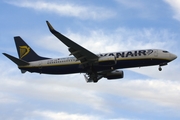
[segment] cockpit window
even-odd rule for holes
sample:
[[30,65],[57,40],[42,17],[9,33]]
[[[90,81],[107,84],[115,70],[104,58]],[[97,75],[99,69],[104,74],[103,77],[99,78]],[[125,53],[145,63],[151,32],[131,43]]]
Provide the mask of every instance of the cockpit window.
[[168,53],[168,51],[163,51],[164,53]]

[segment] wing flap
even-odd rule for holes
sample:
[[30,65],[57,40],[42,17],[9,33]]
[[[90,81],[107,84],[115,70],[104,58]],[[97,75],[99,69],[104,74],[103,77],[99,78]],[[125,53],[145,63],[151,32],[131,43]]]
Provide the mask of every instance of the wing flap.
[[84,74],[84,77],[87,83],[92,82],[96,83],[97,81],[98,83],[98,79],[99,80],[104,76],[102,75],[96,75],[92,74],[87,76],[88,75]]

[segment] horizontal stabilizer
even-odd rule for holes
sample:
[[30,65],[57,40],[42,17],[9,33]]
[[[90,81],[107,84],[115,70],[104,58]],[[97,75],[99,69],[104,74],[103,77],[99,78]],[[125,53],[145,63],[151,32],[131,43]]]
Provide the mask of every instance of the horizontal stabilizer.
[[19,59],[8,54],[4,53],[3,54],[12,61],[19,66],[22,66],[29,65],[29,63],[25,61]]

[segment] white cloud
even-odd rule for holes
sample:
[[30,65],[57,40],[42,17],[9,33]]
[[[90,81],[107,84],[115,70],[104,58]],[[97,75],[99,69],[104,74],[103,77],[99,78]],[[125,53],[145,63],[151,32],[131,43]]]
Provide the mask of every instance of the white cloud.
[[52,13],[56,13],[61,16],[65,16],[76,17],[82,19],[88,19],[101,20],[110,18],[114,17],[116,13],[114,11],[106,9],[102,7],[90,6],[84,6],[76,4],[70,3],[68,3],[54,2],[39,1],[33,1],[29,0],[23,1],[25,0],[19,0],[21,1],[16,2],[18,1],[9,2],[9,3],[20,7],[31,8],[38,11],[43,11]]
[[169,81],[165,80],[155,80],[152,79],[148,80],[138,80],[124,81],[120,84],[122,85],[113,85],[114,87],[114,89],[111,88],[113,94],[115,93],[116,95],[121,94],[121,96],[125,96],[127,97],[149,101],[155,104],[164,106],[168,106],[168,107],[180,109],[180,101],[179,103],[180,96],[179,98],[180,89],[179,87],[180,83],[176,81],[176,82]]
[[15,99],[17,98],[14,98],[10,95],[6,94],[2,92],[0,92],[0,102],[1,106],[3,104],[12,104],[20,102],[17,100]]
[[70,114],[63,112],[59,112],[45,111],[33,111],[32,114],[35,115],[41,116],[45,118],[47,119],[45,120],[98,120],[101,118],[97,117],[88,115],[74,114]]
[[175,14],[173,17],[178,20],[180,21],[180,1],[178,0],[163,0],[166,2],[171,6],[174,11],[174,15]]
[[[11,75],[14,73],[9,72],[9,70],[14,69],[14,68],[9,67],[10,69],[8,70],[8,75],[7,75],[3,73],[7,73],[7,71],[3,71],[1,68],[1,73],[2,73],[0,85],[0,91],[8,91],[8,93],[21,94],[25,96],[27,95],[37,99],[41,99],[46,100],[53,102],[72,102],[75,104],[87,105],[91,108],[96,110],[105,112],[109,112],[105,105],[104,107],[105,102],[104,99],[98,96],[96,91],[92,90],[83,90],[69,83],[71,79],[72,81],[70,82],[80,82],[80,84],[86,84],[85,80],[84,80],[79,77],[83,77],[79,75],[62,76],[54,76],[40,75],[36,74],[36,75],[26,73],[25,75],[21,74],[19,70],[16,67],[16,71],[20,73],[16,75]],[[0,101],[0,103],[3,102],[7,102],[7,103],[11,102],[15,102],[16,100],[11,99],[10,100],[11,96],[7,97],[2,97]],[[60,80],[57,81],[57,77],[60,77]],[[82,80],[80,81],[78,80],[80,79]],[[1,67],[2,68],[2,64]]]

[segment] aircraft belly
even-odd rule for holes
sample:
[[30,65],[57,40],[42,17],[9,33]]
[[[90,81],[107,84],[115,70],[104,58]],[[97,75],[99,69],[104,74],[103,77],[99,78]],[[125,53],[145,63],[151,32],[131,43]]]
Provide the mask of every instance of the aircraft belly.
[[71,65],[67,66],[59,66],[45,67],[43,69],[43,73],[50,74],[67,74],[76,73],[83,72],[83,69],[79,68],[79,65]]
[[166,63],[170,61],[166,60],[160,59],[137,59],[135,60],[120,60],[118,61],[116,66],[115,69],[129,68],[134,67],[140,67],[147,66],[158,65],[162,63]]
[[48,66],[34,67],[20,68],[21,69],[26,70],[30,72],[35,72],[45,74],[67,74],[76,73],[83,72],[83,69],[78,67],[80,66],[78,65],[66,65],[62,66]]

